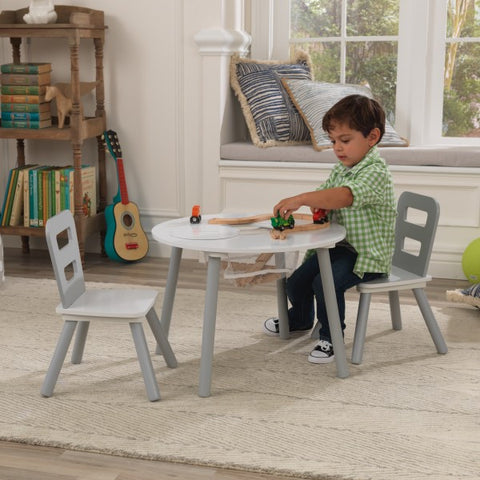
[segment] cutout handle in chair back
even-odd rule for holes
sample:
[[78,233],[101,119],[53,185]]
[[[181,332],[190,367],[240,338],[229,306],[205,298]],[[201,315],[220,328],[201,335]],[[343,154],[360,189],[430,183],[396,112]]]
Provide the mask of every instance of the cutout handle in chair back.
[[73,216],[69,210],[65,210],[48,219],[45,230],[47,243],[58,288],[62,304],[65,309],[69,307],[86,291],[83,275],[83,271],[78,242],[75,224]]
[[[398,213],[395,230],[395,251],[392,264],[422,277],[427,274],[440,212],[440,207],[438,202],[434,198],[411,192],[403,192],[398,201],[397,209]],[[417,223],[408,218],[409,213],[409,209],[422,211],[426,213],[426,218],[423,226]],[[405,250],[408,239],[414,240],[419,246],[418,253],[410,253]]]

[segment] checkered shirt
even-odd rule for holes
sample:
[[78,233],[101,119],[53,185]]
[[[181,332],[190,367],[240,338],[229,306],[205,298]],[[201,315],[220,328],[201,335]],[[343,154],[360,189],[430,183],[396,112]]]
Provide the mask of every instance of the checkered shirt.
[[346,230],[346,240],[359,254],[353,272],[361,278],[365,272],[372,272],[389,273],[391,268],[391,262],[394,246],[394,230],[396,215],[396,205],[393,189],[393,184],[390,172],[384,160],[380,156],[375,145],[360,162],[352,168],[348,168],[339,162],[334,167],[329,177],[319,190],[336,187],[348,187],[353,195],[353,204],[348,207],[330,211],[330,216],[332,220],[344,226]]

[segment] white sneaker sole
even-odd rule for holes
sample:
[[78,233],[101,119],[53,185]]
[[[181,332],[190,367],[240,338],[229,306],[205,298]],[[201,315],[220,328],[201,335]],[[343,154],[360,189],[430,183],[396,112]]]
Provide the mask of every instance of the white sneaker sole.
[[333,355],[329,357],[319,357],[313,356],[310,354],[309,353],[308,360],[310,363],[319,364],[323,364],[330,363],[334,361],[334,355]]

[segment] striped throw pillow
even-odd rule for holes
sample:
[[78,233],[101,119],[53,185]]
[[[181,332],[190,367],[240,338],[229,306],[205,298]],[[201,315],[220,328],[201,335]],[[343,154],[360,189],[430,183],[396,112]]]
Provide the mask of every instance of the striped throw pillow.
[[[333,105],[346,96],[353,94],[357,94],[364,95],[370,98],[374,97],[370,89],[365,86],[349,84],[335,84],[324,82],[315,82],[307,80],[287,79],[282,79],[282,81],[290,97],[302,116],[310,131],[312,141],[314,149],[320,151],[331,147],[331,142],[327,134],[322,127],[322,121],[325,114]],[[408,146],[408,141],[398,135],[387,119],[385,129],[385,133],[379,145],[383,147],[394,146]]]
[[257,147],[267,147],[277,145],[289,145],[311,143],[309,131],[282,84],[282,79],[286,78],[291,79],[312,80],[310,56],[304,52],[297,52],[292,62],[262,61],[245,59],[234,56],[231,61],[231,85],[240,102],[252,141]]

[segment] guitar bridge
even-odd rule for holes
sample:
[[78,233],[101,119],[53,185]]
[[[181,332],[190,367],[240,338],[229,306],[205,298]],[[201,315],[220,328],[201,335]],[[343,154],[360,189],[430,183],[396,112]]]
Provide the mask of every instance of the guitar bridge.
[[139,244],[135,242],[129,242],[131,243],[126,243],[125,246],[127,250],[132,250],[137,249],[139,248]]

